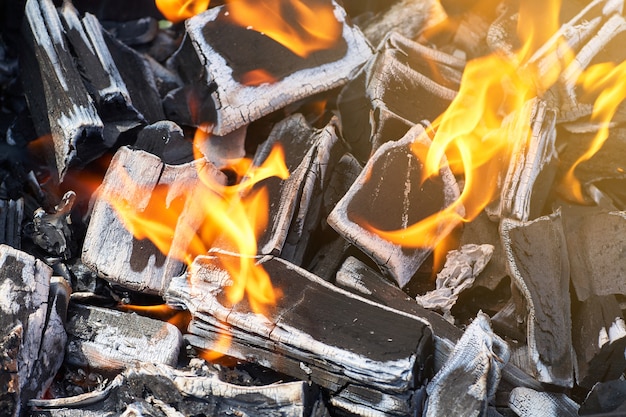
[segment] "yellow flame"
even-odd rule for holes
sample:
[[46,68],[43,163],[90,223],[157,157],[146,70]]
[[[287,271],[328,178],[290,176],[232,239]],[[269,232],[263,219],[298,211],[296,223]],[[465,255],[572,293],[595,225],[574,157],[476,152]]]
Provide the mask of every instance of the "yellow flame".
[[155,3],[158,9],[166,19],[174,23],[177,23],[201,13],[207,9],[210,3],[210,0],[155,0]]
[[230,17],[236,24],[253,29],[266,35],[298,55],[305,58],[312,53],[324,49],[331,48],[341,36],[342,26],[337,20],[334,14],[334,9],[330,1],[310,0],[236,0],[228,2],[226,6]]

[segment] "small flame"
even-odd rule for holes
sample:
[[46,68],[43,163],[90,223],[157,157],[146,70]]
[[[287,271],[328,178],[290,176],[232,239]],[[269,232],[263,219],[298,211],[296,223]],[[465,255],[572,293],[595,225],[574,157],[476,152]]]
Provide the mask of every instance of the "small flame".
[[295,54],[304,58],[317,51],[330,48],[338,41],[342,32],[342,26],[335,16],[333,7],[330,1],[324,0],[236,0],[228,2],[226,6],[231,19],[240,26],[249,28],[266,35],[287,48]]
[[[464,175],[464,185],[459,199],[443,210],[401,230],[383,231],[370,226],[366,227],[385,239],[406,247],[435,249],[447,246],[441,242],[459,223],[471,221],[491,202],[498,196],[500,176],[506,172],[514,145],[520,141],[526,141],[531,137],[530,108],[525,103],[551,87],[572,55],[562,52],[564,41],[558,38],[548,44],[548,50],[536,57],[538,48],[546,44],[558,27],[559,8],[554,1],[539,14],[543,17],[538,20],[533,10],[538,6],[545,7],[545,1],[524,2],[520,11],[518,33],[523,42],[522,48],[511,56],[496,53],[468,62],[464,71],[459,91],[447,110],[433,122],[432,127],[426,133],[433,139],[430,148],[414,147],[413,152],[424,164],[424,180],[438,175],[446,156],[454,175]],[[548,66],[538,58],[553,57]],[[435,253],[436,260],[444,258]]]
[[277,79],[265,70],[261,69],[255,69],[246,73],[242,75],[242,84],[249,86],[257,86],[263,84],[269,84],[273,83],[277,81]]
[[194,16],[207,10],[211,0],[155,0],[155,3],[158,9],[163,15],[165,18],[173,23],[178,23],[186,19]]
[[597,95],[594,104],[591,116],[591,121],[597,124],[599,128],[588,149],[574,163],[563,177],[561,191],[565,198],[581,203],[585,202],[580,182],[575,178],[574,171],[581,163],[588,160],[603,146],[609,135],[610,123],[619,106],[626,96],[626,61],[618,65],[611,63],[604,63],[593,65],[582,72],[577,81],[587,95]]
[[124,305],[118,305],[120,310],[134,312],[140,315],[158,319],[176,326],[181,332],[185,331],[191,319],[191,314],[186,310],[181,310],[175,309],[165,304],[144,306],[142,305],[133,305],[128,304]]

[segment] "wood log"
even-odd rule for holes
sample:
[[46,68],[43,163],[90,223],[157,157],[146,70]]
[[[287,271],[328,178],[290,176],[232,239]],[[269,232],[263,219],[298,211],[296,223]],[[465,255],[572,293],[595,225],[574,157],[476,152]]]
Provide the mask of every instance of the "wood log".
[[0,363],[2,371],[0,379],[0,404],[5,416],[24,416],[27,400],[42,396],[61,365],[65,332],[63,328],[63,320],[58,313],[69,299],[68,293],[65,301],[61,300],[63,292],[55,290],[50,292],[51,269],[42,262],[27,254],[5,245],[0,245],[0,322],[2,338],[0,340]]
[[545,216],[529,222],[521,222],[510,219],[503,219],[501,223],[501,232],[511,278],[514,284],[524,296],[527,312],[526,319],[527,354],[530,361],[532,374],[541,382],[567,387],[573,386],[573,351],[571,341],[571,328],[569,284],[569,275],[570,271],[560,211],[549,216]]
[[385,142],[400,139],[410,127],[423,120],[433,120],[445,110],[456,94],[464,64],[463,60],[425,46],[392,32],[381,44],[377,52],[350,83],[342,91],[338,100],[338,108],[341,114],[343,134],[359,160],[365,160],[369,157],[370,149],[375,150]]
[[485,415],[488,403],[493,400],[499,383],[502,369],[509,359],[510,354],[508,344],[492,331],[488,316],[481,312],[467,328],[448,359],[442,368],[427,385],[428,401],[425,417],[463,415]]
[[[175,233],[176,229],[196,232],[204,219],[194,202],[204,193],[212,192],[200,184],[198,171],[212,178],[218,183],[225,184],[226,177],[207,161],[200,160],[177,166],[164,164],[159,158],[144,151],[123,147],[114,155],[95,202],[82,251],[82,261],[105,279],[130,289],[156,294],[162,293],[166,288],[171,277],[181,274],[185,267],[182,254],[186,252],[194,233]],[[169,252],[163,255],[149,239],[137,239],[125,226],[111,205],[111,201],[121,202],[138,213],[153,209],[162,218],[154,217],[173,230]],[[171,213],[170,220],[165,219],[164,213]]]
[[70,311],[68,322],[66,326],[69,338],[66,353],[66,362],[73,366],[99,370],[107,373],[118,372],[137,362],[147,362],[173,366],[177,364],[180,350],[183,342],[181,333],[176,327],[168,323],[134,314],[99,307],[74,305]]
[[21,68],[29,70],[23,72],[23,82],[25,93],[38,136],[51,135],[54,143],[55,165],[58,172],[58,179],[62,179],[71,163],[86,162],[100,155],[106,148],[102,138],[103,123],[98,114],[93,101],[85,88],[70,51],[59,16],[51,0],[29,0],[26,4],[26,12],[22,38],[25,44],[20,52]]
[[[219,6],[211,9],[186,21],[187,46],[183,45],[178,54],[178,62],[187,60],[191,51],[198,55],[194,61],[201,61],[199,68],[184,71],[183,77],[186,82],[200,82],[216,86],[211,95],[215,108],[213,134],[223,136],[240,127],[298,100],[345,84],[353,71],[371,56],[371,49],[360,30],[346,22],[346,12],[337,4],[333,3],[335,16],[343,29],[342,37],[333,48],[312,53],[308,58],[301,58],[270,38],[258,32],[234,25],[228,21],[227,7]],[[250,71],[261,69],[272,75],[274,82],[263,82],[258,85],[246,85],[246,76]],[[202,79],[196,79],[197,74],[203,72]]]
[[456,180],[447,166],[441,168],[439,177],[422,181],[422,163],[413,152],[412,147],[428,148],[430,141],[423,133],[424,129],[417,124],[400,140],[382,145],[370,159],[353,185],[327,218],[329,225],[345,238],[359,248],[376,262],[384,273],[391,276],[402,288],[408,283],[432,250],[428,248],[405,248],[398,244],[387,241],[367,229],[364,224],[369,224],[381,230],[397,230],[402,229],[442,210],[458,198],[459,192]]
[[268,417],[327,417],[318,388],[303,381],[281,382],[258,386],[242,386],[222,381],[217,374],[211,373],[198,374],[192,371],[178,370],[162,364],[140,363],[130,367],[100,390],[74,397],[42,400],[30,400],[33,409],[30,415],[40,417],[66,417],[114,415],[149,415],[170,416],[197,415],[234,415]]
[[576,372],[577,384],[590,390],[597,382],[604,382],[619,378],[626,368],[626,327],[620,307],[614,296],[592,296],[576,307],[572,318],[573,328],[573,345],[576,352],[577,363]]
[[[291,376],[316,383],[330,390],[333,396],[350,386],[363,387],[395,397],[404,408],[395,412],[406,412],[411,391],[420,385],[430,371],[432,350],[432,333],[424,321],[357,296],[333,286],[304,270],[280,258],[264,258],[259,262],[269,275],[273,286],[283,292],[276,305],[263,315],[251,313],[246,302],[226,307],[223,292],[230,279],[215,256],[197,257],[187,278],[183,276],[173,279],[165,298],[171,303],[182,303],[188,306],[193,317],[186,338],[195,347],[214,350],[244,360],[260,363]],[[374,397],[362,405],[376,412],[387,412],[385,403],[376,403]],[[231,340],[229,344],[216,343],[225,332]]]

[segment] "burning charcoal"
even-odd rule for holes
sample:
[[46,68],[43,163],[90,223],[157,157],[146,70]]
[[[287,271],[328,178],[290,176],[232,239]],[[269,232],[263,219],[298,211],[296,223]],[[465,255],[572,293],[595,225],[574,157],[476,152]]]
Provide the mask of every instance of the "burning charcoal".
[[427,387],[428,400],[425,417],[437,416],[472,415],[485,415],[488,403],[493,400],[499,383],[502,369],[509,359],[510,354],[508,344],[492,331],[488,316],[480,312],[474,321],[468,326],[463,335],[456,345],[451,355],[443,367],[434,377]]
[[193,158],[193,152],[192,143],[185,139],[183,130],[176,124],[170,121],[163,120],[145,127],[138,133],[134,147],[151,153],[159,157],[163,163],[175,165],[190,162]]
[[76,417],[88,415],[122,415],[119,410],[124,409],[124,415],[149,415],[160,416],[205,415],[209,416],[236,415],[266,417],[321,417],[326,416],[318,388],[301,381],[281,382],[258,386],[241,386],[222,381],[217,374],[199,375],[193,372],[174,369],[162,364],[141,363],[129,368],[100,390],[74,397],[44,400],[31,400],[32,409],[31,416],[44,417]]
[[[532,100],[525,104],[522,111],[530,117],[517,117],[513,119],[522,123],[529,122],[532,127],[530,139],[516,141],[511,160],[502,188],[501,199],[501,212],[503,216],[523,221],[534,219],[541,214],[551,188],[556,169],[557,155],[555,147],[556,131],[555,125],[556,119],[556,112],[548,107],[544,101]],[[526,130],[512,123],[510,127],[512,132]],[[510,137],[515,137],[514,132]]]
[[69,285],[59,280],[51,285],[51,270],[42,262],[27,254],[5,245],[0,245],[0,322],[2,326],[0,345],[0,364],[3,376],[0,381],[0,404],[4,416],[22,416],[27,401],[42,396],[61,365],[66,335],[64,328],[65,312],[69,298]]
[[[201,160],[174,166],[165,164],[157,157],[146,152],[122,147],[114,156],[97,196],[86,235],[82,255],[83,262],[108,280],[130,289],[152,293],[161,293],[167,286],[170,278],[181,273],[185,267],[182,261],[194,235],[188,231],[197,231],[205,215],[199,212],[196,202],[202,193],[212,192],[199,186],[199,172],[212,178],[219,183],[226,183],[225,175],[218,171],[208,162]],[[159,227],[170,227],[166,256],[149,240],[133,236],[113,208],[114,203],[120,209],[130,210],[128,222],[135,218],[149,217],[146,221],[158,222]]]
[[100,155],[106,148],[102,138],[103,123],[96,111],[93,101],[85,88],[70,51],[59,16],[51,0],[28,0],[26,4],[26,13],[23,37],[25,44],[20,55],[24,89],[38,136],[51,134],[54,145],[55,159],[59,179],[63,178],[70,164],[80,161],[84,163]]
[[0,244],[5,244],[19,250],[21,246],[22,222],[24,215],[24,200],[21,198],[17,200],[6,200],[0,199]]
[[152,17],[148,16],[137,19],[125,21],[110,21],[102,22],[105,29],[117,39],[129,46],[146,44],[154,40],[158,33],[158,20]]
[[579,405],[564,394],[560,393],[542,392],[520,387],[513,390],[510,395],[509,406],[519,417],[549,417],[553,416],[574,417],[578,416]]
[[590,389],[595,383],[618,378],[626,368],[626,359],[624,353],[626,349],[626,325],[618,303],[613,295],[607,296],[592,296],[576,308],[572,317],[573,327],[573,344],[576,351],[577,361],[576,377],[578,385]]
[[330,172],[344,150],[338,139],[338,120],[334,119],[324,128],[320,130],[311,127],[301,114],[296,114],[277,124],[267,140],[258,149],[252,165],[260,166],[265,160],[274,146],[279,143],[284,150],[285,163],[291,175],[285,180],[273,177],[258,183],[257,187],[266,187],[270,199],[269,222],[265,232],[258,239],[259,253],[277,255],[296,264],[300,264],[304,255],[311,232],[319,223],[321,216],[322,194],[329,179]]
[[224,136],[219,136],[207,134],[206,140],[200,141],[195,141],[194,145],[204,156],[208,160],[213,163],[216,167],[221,168],[226,167],[234,161],[244,158],[246,153],[245,148],[246,135],[248,126],[244,126]]
[[72,243],[72,232],[70,226],[71,222],[70,215],[77,195],[72,191],[68,191],[63,197],[60,203],[54,207],[55,213],[47,213],[41,208],[36,210],[33,217],[32,230],[26,230],[33,242],[50,254],[67,259],[70,257],[73,251],[71,247]]
[[343,135],[353,147],[353,151],[358,158],[365,160],[369,155],[370,141],[374,150],[387,141],[400,139],[412,125],[423,120],[433,120],[443,112],[455,96],[459,84],[464,61],[458,58],[426,47],[396,34],[391,33],[374,57],[370,59],[364,68],[342,91],[337,104],[341,114]]
[[[228,306],[224,296],[232,282],[222,263],[238,261],[237,257],[216,251],[212,256],[200,256],[195,259],[188,277],[182,276],[172,280],[166,297],[171,302],[183,303],[189,307],[193,317],[187,338],[191,345],[203,349],[212,349],[234,357],[267,365],[280,372],[316,383],[330,390],[333,397],[352,385],[357,390],[362,387],[407,401],[414,387],[419,387],[424,378],[430,374],[428,358],[432,355],[432,334],[425,322],[339,289],[290,263],[279,258],[265,258],[258,263],[268,273],[273,287],[280,289],[282,296],[263,314],[252,314],[246,302]],[[379,404],[373,395],[368,401],[360,406],[369,408],[372,413],[384,412],[385,402]],[[229,342],[224,343],[221,334],[228,331]]]
[[484,245],[467,245],[463,246],[458,250],[453,250],[449,251],[446,258],[446,262],[442,270],[437,274],[436,283],[436,289],[416,297],[417,303],[423,307],[429,309],[443,311],[444,317],[453,324],[454,320],[450,312],[457,300],[460,293],[466,289],[470,288],[474,282],[478,274],[480,274],[490,260],[494,247],[485,243]]
[[387,230],[401,229],[440,211],[458,198],[459,192],[456,181],[448,166],[441,169],[439,177],[426,180],[422,183],[422,163],[412,151],[412,147],[426,148],[431,144],[420,125],[415,125],[400,141],[387,143],[381,146],[370,159],[354,184],[327,218],[328,223],[343,236],[373,259],[385,273],[391,276],[402,288],[408,283],[432,250],[425,248],[404,248],[398,244],[383,239],[366,228],[362,223],[366,222],[378,229]]
[[66,327],[69,337],[67,348],[66,361],[70,365],[109,372],[122,370],[126,367],[136,362],[148,362],[158,364],[176,365],[180,349],[182,345],[182,336],[176,327],[168,323],[130,313],[125,313],[109,309],[91,306],[81,306],[75,305],[70,312],[69,319]]
[[83,69],[81,74],[85,81],[85,85],[94,100],[100,116],[105,123],[123,120],[140,122],[144,121],[143,116],[133,107],[129,92],[107,47],[102,34],[102,28],[96,18],[90,14],[86,14],[84,18],[80,18],[77,11],[69,1],[65,1],[60,11],[61,16],[65,29],[66,36],[75,54],[78,67]]
[[626,212],[609,212],[586,207],[579,210],[565,210],[563,218],[568,251],[570,255],[571,280],[578,299],[582,301],[593,295],[602,296],[616,294],[626,294],[626,283],[623,278],[626,271],[626,261],[623,257],[623,249],[626,244]]
[[163,101],[163,106],[165,114],[167,118],[181,125],[200,127],[204,125],[212,125],[215,121],[215,105],[210,97],[214,89],[211,85],[207,86],[201,83],[193,82],[172,90],[168,92]]
[[573,383],[573,352],[571,344],[571,328],[569,282],[569,265],[560,212],[546,216],[530,222],[520,222],[504,218],[500,226],[511,278],[516,287],[524,296],[527,311],[526,322],[527,352],[531,365],[531,371],[539,381],[560,386],[571,387]]
[[589,393],[578,411],[579,416],[588,415],[592,416],[597,415],[623,415],[626,411],[626,380],[620,379],[596,384]]
[[447,17],[439,1],[431,0],[426,1],[420,0],[401,0],[391,5],[389,9],[361,25],[366,38],[376,47],[388,33],[394,32],[408,39],[414,39],[418,38],[419,34],[430,26],[439,23]]
[[[193,67],[179,71],[187,83],[200,82],[216,86],[211,96],[215,109],[213,133],[222,137],[234,130],[298,100],[345,84],[353,71],[371,56],[371,49],[360,31],[346,22],[345,11],[334,2],[327,16],[342,34],[331,47],[314,51],[304,58],[276,41],[270,37],[256,30],[237,25],[230,10],[235,5],[219,6],[211,9],[186,21],[187,36],[175,59],[177,67],[189,66]],[[263,20],[267,22],[269,15],[264,14]],[[315,14],[318,21],[321,15]]]

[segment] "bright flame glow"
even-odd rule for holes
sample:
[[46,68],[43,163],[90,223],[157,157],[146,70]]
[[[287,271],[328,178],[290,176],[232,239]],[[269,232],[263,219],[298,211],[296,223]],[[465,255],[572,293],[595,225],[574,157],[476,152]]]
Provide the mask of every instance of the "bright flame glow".
[[330,1],[320,0],[236,0],[228,2],[226,6],[229,13],[229,17],[238,25],[249,28],[266,35],[287,48],[299,56],[305,58],[312,53],[324,49],[331,48],[341,36],[342,26],[337,20],[334,14],[334,9]]
[[155,0],[156,6],[166,19],[174,23],[177,23],[203,12],[209,7],[210,0]]
[[174,309],[165,304],[161,304],[159,305],[151,305],[147,306],[139,305],[119,305],[119,308],[124,311],[130,311],[145,316],[158,319],[169,323],[177,327],[181,332],[185,331],[191,319],[191,315],[189,311],[185,310],[180,310]]

